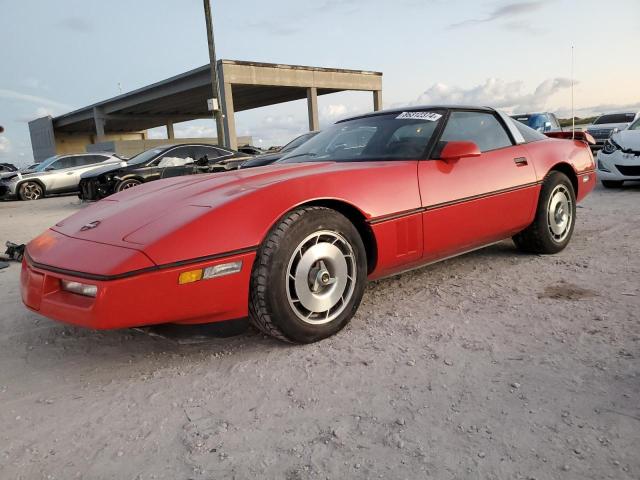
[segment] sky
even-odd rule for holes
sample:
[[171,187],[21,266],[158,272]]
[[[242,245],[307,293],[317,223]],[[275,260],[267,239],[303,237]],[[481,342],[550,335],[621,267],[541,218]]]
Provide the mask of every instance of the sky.
[[[620,109],[640,110],[639,68],[637,42],[640,37],[640,0],[500,0],[212,0],[218,58],[378,71],[383,72],[383,103],[385,107],[435,103],[461,103],[493,106],[512,113],[547,110],[569,118],[571,110],[571,49],[574,45],[575,114],[585,116]],[[0,0],[0,123],[6,130],[0,137],[0,160],[25,165],[33,160],[27,122],[43,115],[58,115],[206,64],[208,56],[202,0]],[[308,128],[305,100],[236,113],[237,134],[252,136],[255,145],[281,145]],[[347,92],[318,97],[321,127],[346,116],[373,110],[371,93]],[[207,119],[175,125],[177,137],[215,136],[215,124]],[[151,137],[164,138],[165,128],[150,130]]]

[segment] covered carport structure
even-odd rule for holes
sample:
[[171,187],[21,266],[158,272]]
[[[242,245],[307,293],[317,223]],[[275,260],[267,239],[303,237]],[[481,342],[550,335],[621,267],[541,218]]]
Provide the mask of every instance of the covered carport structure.
[[[44,116],[29,123],[35,161],[56,153],[66,153],[71,150],[85,151],[86,145],[112,140],[132,140],[146,138],[145,130],[166,125],[168,139],[174,138],[174,123],[213,117],[209,100],[213,98],[210,65],[201,67],[136,90],[79,109],[53,118]],[[317,96],[345,91],[372,91],[373,110],[380,110],[382,103],[382,73],[378,72],[227,60],[220,60],[217,65],[219,78],[220,104],[224,117],[224,144],[232,148],[237,148],[235,112],[307,98],[309,130],[317,130],[319,126]]]

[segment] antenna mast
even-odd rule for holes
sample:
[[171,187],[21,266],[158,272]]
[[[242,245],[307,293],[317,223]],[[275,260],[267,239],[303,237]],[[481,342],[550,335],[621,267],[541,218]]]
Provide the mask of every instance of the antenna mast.
[[572,139],[575,139],[575,121],[574,98],[574,47],[572,44],[571,49],[571,104],[572,126]]

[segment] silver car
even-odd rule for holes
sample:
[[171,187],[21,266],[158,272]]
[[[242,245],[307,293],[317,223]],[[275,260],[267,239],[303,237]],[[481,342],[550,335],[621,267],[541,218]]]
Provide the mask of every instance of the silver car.
[[87,153],[81,154],[58,155],[48,158],[31,170],[2,175],[0,179],[0,198],[18,198],[22,200],[36,200],[50,194],[70,193],[77,192],[80,180],[82,174],[109,164],[118,164],[124,160],[111,153]]

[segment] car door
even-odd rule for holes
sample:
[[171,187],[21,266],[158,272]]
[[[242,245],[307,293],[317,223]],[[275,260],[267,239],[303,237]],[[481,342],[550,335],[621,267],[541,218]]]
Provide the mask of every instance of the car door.
[[165,153],[158,162],[158,165],[161,169],[160,178],[167,178],[179,176],[193,173],[195,168],[196,153],[195,151],[196,147],[192,146],[179,146]]
[[[423,257],[426,262],[463,252],[510,236],[526,226],[530,220],[537,196],[535,171],[524,146],[516,144],[502,120],[495,112],[454,110],[450,112],[446,125],[431,159],[421,161],[418,167],[419,185],[423,207],[424,251]],[[480,156],[463,158],[453,161],[445,161],[438,158],[438,153],[448,141],[470,141],[476,143],[481,152]]]
[[96,154],[83,155],[75,156],[75,167],[68,171],[65,179],[66,186],[65,188],[74,190],[78,187],[80,180],[82,174],[96,167],[109,158],[108,156]]
[[48,192],[63,192],[68,191],[73,188],[74,179],[73,176],[73,169],[75,169],[77,165],[77,156],[69,156],[67,157],[62,157],[50,165],[46,170],[48,174],[44,176],[45,187]]

